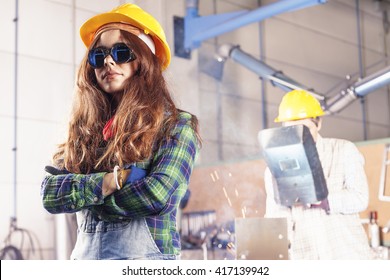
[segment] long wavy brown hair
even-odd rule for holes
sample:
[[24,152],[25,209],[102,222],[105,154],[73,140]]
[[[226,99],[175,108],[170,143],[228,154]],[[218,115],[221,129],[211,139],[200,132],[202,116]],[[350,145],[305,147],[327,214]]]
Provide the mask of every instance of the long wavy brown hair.
[[[154,148],[159,146],[163,140],[171,138],[170,132],[177,122],[179,113],[182,110],[177,109],[171,96],[162,73],[161,66],[156,57],[142,41],[131,33],[121,30],[125,43],[132,48],[137,58],[138,67],[133,76],[127,81],[119,104],[115,104],[114,99],[100,88],[97,82],[94,70],[87,61],[87,52],[79,67],[77,79],[75,94],[66,142],[60,144],[57,153],[52,157],[56,166],[67,170],[73,173],[81,173],[85,174],[98,171],[111,171],[116,164],[122,166],[127,163],[131,163],[147,159],[152,155]],[[107,141],[103,139],[102,131],[108,120],[115,115],[113,126],[115,132],[114,136]],[[199,135],[197,118],[192,115],[192,126],[198,138],[198,145],[201,141]],[[90,48],[94,47],[100,36],[96,37]]]

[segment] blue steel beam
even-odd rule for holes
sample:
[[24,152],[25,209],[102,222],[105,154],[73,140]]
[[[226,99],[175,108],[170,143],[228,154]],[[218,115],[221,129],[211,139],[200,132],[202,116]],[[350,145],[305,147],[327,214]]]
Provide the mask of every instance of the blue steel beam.
[[193,1],[187,0],[188,4],[186,11],[186,15],[184,19],[184,48],[189,50],[198,48],[203,41],[234,30],[245,25],[256,22],[261,21],[265,19],[285,12],[289,12],[318,4],[324,4],[328,0],[282,0],[259,8],[251,11],[245,10],[222,14],[199,17],[197,4],[196,6],[197,1]]

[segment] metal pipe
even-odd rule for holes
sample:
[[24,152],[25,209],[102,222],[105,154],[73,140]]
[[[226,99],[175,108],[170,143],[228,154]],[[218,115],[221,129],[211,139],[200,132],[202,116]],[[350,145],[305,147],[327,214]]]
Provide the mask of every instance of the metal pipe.
[[359,77],[361,78],[365,76],[364,73],[363,61],[362,46],[361,28],[360,13],[359,0],[355,0],[356,2],[356,17],[357,33],[358,49],[358,53],[359,71]]
[[[223,96],[221,92],[221,87],[220,83],[216,83],[216,103],[217,109],[216,107],[217,129],[217,157],[219,161],[223,161],[224,157],[223,132],[224,127],[223,114],[222,98]],[[224,62],[218,62],[218,63],[220,67],[220,80],[222,77],[223,66]],[[216,0],[214,0],[213,3],[213,13],[216,14],[217,12],[217,7]],[[214,47],[214,51],[218,46],[218,38],[215,38],[214,43],[215,43]]]
[[329,114],[337,113],[349,105],[358,98],[362,97],[375,90],[385,85],[390,84],[390,66],[375,73],[357,82],[351,87],[328,99],[304,86],[285,75],[281,72],[258,60],[249,54],[242,51],[238,45],[224,44],[219,47],[217,52],[219,59],[224,60],[230,57],[235,61],[258,75],[262,78],[270,81],[273,85],[278,87],[285,91],[296,89],[303,89],[309,92],[321,102],[326,113]]
[[[288,12],[318,4],[326,3],[326,0],[283,0],[259,8],[248,12],[240,13],[236,16],[220,22],[214,21],[218,16],[224,16],[222,15],[218,15],[210,17],[205,17],[204,21],[210,20],[210,24],[214,23],[214,25],[202,24],[198,21],[193,21],[192,24],[190,22],[186,23],[186,37],[189,35],[192,38],[186,38],[186,47],[188,48],[192,48],[200,45],[200,42],[210,38],[216,37],[224,33],[229,32],[245,25],[263,20],[270,17],[286,12]],[[188,6],[189,1],[187,0],[187,14],[186,19],[194,18],[197,13],[196,8]],[[196,29],[196,26],[191,25],[201,26],[205,28]],[[191,30],[189,32],[187,28]]]
[[19,1],[15,0],[15,16],[14,20],[15,26],[15,39],[14,68],[14,137],[14,141],[12,150],[14,154],[13,161],[14,166],[13,167],[13,207],[13,211],[11,219],[11,227],[16,228],[17,216],[17,122],[18,110],[17,112],[18,106],[18,65],[18,31],[19,9]]
[[372,74],[357,82],[354,86],[354,90],[357,96],[362,97],[375,90],[390,83],[390,66]]
[[239,46],[229,44],[225,44],[220,46],[218,50],[218,54],[224,59],[230,57],[236,62],[242,65],[253,72],[257,74],[262,78],[270,81],[273,85],[278,87],[285,91],[289,91],[295,89],[303,89],[305,90],[321,101],[325,99],[323,96],[314,92],[285,75],[281,72],[258,60],[249,54],[242,51]]
[[[267,96],[266,83],[262,82],[261,87],[261,103],[262,129],[266,129],[268,126],[267,102]],[[264,34],[263,30],[264,26],[262,22],[258,22],[259,32],[259,46],[260,60],[263,61],[265,60],[264,36]],[[262,0],[257,0],[258,6],[262,6]]]
[[198,17],[198,14],[199,0],[187,0],[186,3],[186,16],[189,17]]
[[326,100],[325,107],[325,112],[331,114],[336,113],[340,111],[346,107],[358,98],[364,97],[373,91],[390,83],[390,66],[389,66],[377,72],[372,74],[357,82],[352,86],[342,91],[338,94]]
[[338,94],[326,100],[324,108],[325,113],[328,114],[332,114],[340,112],[343,109],[352,103],[353,101],[357,99],[357,97],[352,88],[348,88],[347,90],[343,90]]
[[[360,77],[361,79],[364,75],[363,60],[362,48],[361,27],[360,14],[360,10],[359,3],[360,5],[360,0],[355,1],[356,5],[356,9],[357,31],[358,50],[359,70]],[[367,125],[366,106],[365,99],[363,96],[360,101],[361,101],[362,118],[363,128],[363,139],[367,141]]]

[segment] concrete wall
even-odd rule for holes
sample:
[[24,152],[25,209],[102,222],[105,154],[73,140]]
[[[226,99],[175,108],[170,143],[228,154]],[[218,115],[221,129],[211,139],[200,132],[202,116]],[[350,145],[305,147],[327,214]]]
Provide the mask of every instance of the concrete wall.
[[[75,70],[85,51],[78,34],[79,27],[86,19],[99,12],[105,11],[125,2],[136,3],[155,16],[163,25],[173,52],[173,15],[185,16],[185,0],[106,1],[74,0],[19,0],[18,37],[17,106],[17,169],[14,168],[14,158],[15,52],[15,1],[6,0],[0,10],[0,58],[2,62],[0,69],[0,82],[2,89],[0,100],[0,123],[2,131],[0,139],[1,172],[0,185],[0,241],[4,240],[9,232],[10,217],[16,216],[18,227],[26,229],[36,236],[35,248],[39,250],[28,258],[63,258],[68,252],[55,252],[56,244],[72,237],[66,232],[66,218],[47,214],[40,203],[40,183],[45,174],[43,168],[49,163],[56,146],[64,139],[73,90]],[[239,44],[243,50],[257,57],[264,57],[266,63],[319,92],[332,96],[347,84],[344,77],[348,74],[356,80],[359,67],[355,1],[343,0],[329,0],[326,4],[284,14],[233,31],[202,43],[201,47],[193,51],[190,60],[177,57],[172,57],[172,64],[166,72],[167,80],[179,106],[198,115],[204,140],[204,147],[198,161],[198,166],[221,162],[226,162],[258,155],[257,133],[261,128],[274,126],[273,121],[283,92],[267,83],[263,84],[256,75],[230,60],[226,62],[222,81],[217,81],[200,71],[199,62],[212,55],[217,45],[224,43]],[[380,70],[386,63],[388,36],[383,33],[381,12],[375,11],[372,1],[360,1],[364,75]],[[363,140],[362,112],[360,102],[356,102],[340,113],[326,119],[323,130],[323,136],[341,137],[356,141]],[[368,140],[389,136],[388,88],[383,88],[367,96],[367,124]],[[251,10],[275,1],[239,0],[200,0],[200,15],[210,15],[246,9]],[[15,169],[17,178],[15,189],[14,179]],[[58,233],[65,233],[59,238]]]

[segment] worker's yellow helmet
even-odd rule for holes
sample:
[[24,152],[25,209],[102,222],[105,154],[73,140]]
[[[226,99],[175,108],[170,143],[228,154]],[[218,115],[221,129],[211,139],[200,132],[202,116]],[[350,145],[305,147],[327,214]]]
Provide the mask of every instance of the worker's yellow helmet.
[[169,46],[166,40],[166,37],[164,31],[159,23],[156,19],[136,5],[127,3],[119,6],[108,12],[102,13],[95,16],[86,21],[80,28],[80,36],[86,47],[89,47],[93,40],[96,32],[98,30],[104,25],[116,22],[129,24],[138,28],[147,35],[150,35],[155,45],[155,53],[161,64],[163,70],[167,68],[171,59],[171,54]]
[[279,107],[279,116],[273,121],[278,122],[290,121],[308,118],[313,118],[321,116],[325,114],[318,100],[314,96],[303,90],[293,90],[284,95]]

